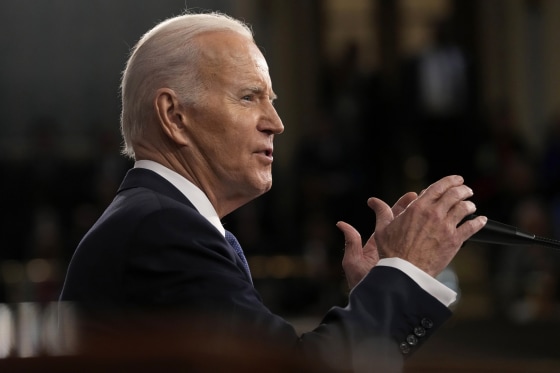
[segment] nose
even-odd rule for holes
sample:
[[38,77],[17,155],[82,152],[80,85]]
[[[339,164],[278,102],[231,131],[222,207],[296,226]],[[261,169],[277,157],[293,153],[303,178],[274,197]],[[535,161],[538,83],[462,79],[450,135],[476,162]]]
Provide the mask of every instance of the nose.
[[268,102],[264,117],[262,119],[259,123],[259,130],[261,131],[268,132],[272,134],[281,134],[284,130],[284,126],[282,121],[275,108],[272,104]]

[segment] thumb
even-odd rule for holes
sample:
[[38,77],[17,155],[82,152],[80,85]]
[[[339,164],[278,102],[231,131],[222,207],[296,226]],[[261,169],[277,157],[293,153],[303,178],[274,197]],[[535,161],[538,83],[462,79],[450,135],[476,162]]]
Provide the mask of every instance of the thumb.
[[370,197],[367,202],[368,206],[375,212],[376,216],[376,231],[380,229],[384,228],[392,221],[394,217],[393,212],[389,205],[388,205],[383,201],[374,197]]
[[349,224],[342,221],[338,221],[336,225],[339,230],[344,234],[345,242],[345,247],[344,252],[343,263],[353,262],[360,259],[363,255],[361,235],[354,227]]

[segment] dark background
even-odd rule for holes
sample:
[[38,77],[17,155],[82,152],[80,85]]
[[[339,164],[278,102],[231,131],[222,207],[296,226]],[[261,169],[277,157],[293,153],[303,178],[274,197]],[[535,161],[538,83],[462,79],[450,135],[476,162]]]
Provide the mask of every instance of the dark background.
[[[408,190],[418,191],[450,172],[463,175],[473,189],[479,213],[546,237],[560,239],[560,130],[558,114],[560,92],[557,44],[559,7],[555,0],[473,1],[448,0],[258,1],[100,0],[87,2],[66,0],[17,0],[0,2],[0,167],[2,178],[0,185],[0,303],[11,305],[30,301],[45,305],[57,299],[67,264],[77,243],[108,203],[131,162],[120,155],[119,114],[119,79],[129,50],[142,34],[158,22],[185,10],[219,10],[250,22],[270,67],[274,87],[280,98],[277,107],[287,129],[275,142],[274,190],[224,219],[240,240],[250,260],[256,284],[270,308],[304,328],[334,304],[344,304],[347,292],[341,265],[343,238],[334,225],[340,219],[353,224],[368,238],[374,228],[375,218],[364,202],[372,195],[391,203]],[[477,356],[556,360],[555,339],[559,329],[558,252],[536,247],[484,246],[468,243],[441,278],[460,293],[453,320],[424,354],[459,351]]]

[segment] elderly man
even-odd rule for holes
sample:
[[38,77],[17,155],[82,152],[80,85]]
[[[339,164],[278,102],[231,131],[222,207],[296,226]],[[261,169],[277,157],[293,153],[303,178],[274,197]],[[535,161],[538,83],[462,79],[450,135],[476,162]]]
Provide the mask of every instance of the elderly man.
[[124,153],[136,160],[134,167],[127,173],[114,200],[80,243],[70,264],[60,300],[76,302],[91,320],[114,315],[122,320],[139,310],[150,311],[172,310],[187,317],[198,314],[218,322],[223,332],[252,334],[276,340],[301,352],[306,359],[338,369],[362,371],[399,369],[403,359],[425,341],[450,315],[449,307],[456,294],[433,278],[448,265],[465,240],[484,226],[487,218],[479,217],[456,227],[466,215],[475,212],[475,205],[467,200],[473,194],[460,176],[449,176],[433,184],[420,194],[406,193],[392,208],[377,198],[370,198],[368,204],[376,213],[376,231],[363,247],[359,233],[344,221],[337,224],[347,240],[342,264],[351,290],[347,308],[333,307],[317,328],[299,336],[288,322],[267,310],[252,282],[248,266],[238,241],[220,224],[223,217],[269,190],[272,184],[273,138],[283,132],[283,124],[273,105],[275,97],[266,61],[246,25],[225,15],[213,14],[187,14],[164,21],[145,34],[134,48],[122,77],[122,132],[125,143]]

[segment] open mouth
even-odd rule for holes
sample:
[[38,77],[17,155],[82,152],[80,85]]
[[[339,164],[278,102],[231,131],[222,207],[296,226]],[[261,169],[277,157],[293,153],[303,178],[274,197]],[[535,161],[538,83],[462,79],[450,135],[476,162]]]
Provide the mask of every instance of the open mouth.
[[272,161],[273,157],[273,152],[272,148],[267,148],[269,149],[263,149],[259,151],[258,151],[254,154],[258,154],[263,156],[266,158],[270,161]]

